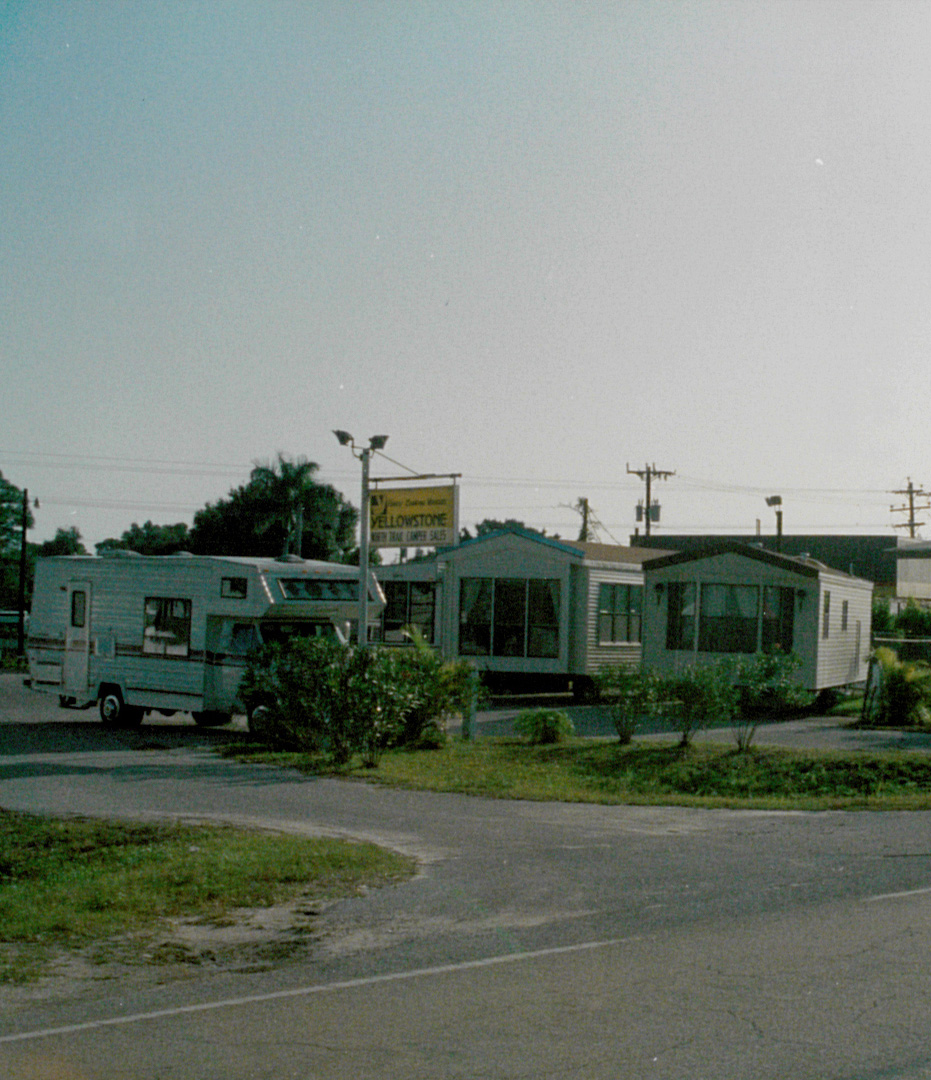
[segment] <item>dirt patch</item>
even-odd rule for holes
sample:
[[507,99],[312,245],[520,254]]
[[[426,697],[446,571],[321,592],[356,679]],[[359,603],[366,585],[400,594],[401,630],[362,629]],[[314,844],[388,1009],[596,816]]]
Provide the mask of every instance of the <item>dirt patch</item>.
[[[145,933],[122,935],[75,949],[56,948],[44,951],[40,975],[25,982],[0,986],[0,1011],[31,1003],[70,999],[97,991],[106,984],[119,983],[121,987],[161,985],[208,974],[262,972],[304,956],[320,937],[319,922],[327,903],[299,898],[273,907],[234,910],[219,924],[193,919],[172,919]],[[0,943],[0,959],[29,959],[29,948]]]

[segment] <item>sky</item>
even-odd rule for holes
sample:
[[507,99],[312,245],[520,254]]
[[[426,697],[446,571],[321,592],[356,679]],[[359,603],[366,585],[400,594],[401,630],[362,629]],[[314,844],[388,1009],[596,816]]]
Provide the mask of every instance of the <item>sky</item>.
[[281,453],[318,462],[319,476],[359,506],[362,468],[331,431],[390,437],[371,474],[460,473],[460,524],[511,517],[569,539],[579,535],[578,499],[587,497],[606,541],[629,542],[647,465],[674,474],[652,486],[662,512],[653,534],[775,531],[767,496],[782,495],[785,533],[902,533],[905,486],[931,484],[927,445],[931,342],[931,2],[597,0],[312,0],[79,2],[0,0],[0,474],[38,500],[33,541],[76,526],[88,547],[139,522],[192,522],[195,511],[248,480],[250,468]]

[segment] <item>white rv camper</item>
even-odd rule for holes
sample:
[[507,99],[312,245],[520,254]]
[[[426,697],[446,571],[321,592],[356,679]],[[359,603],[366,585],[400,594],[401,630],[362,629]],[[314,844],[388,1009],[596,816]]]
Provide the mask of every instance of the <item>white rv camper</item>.
[[[221,724],[242,708],[236,694],[251,650],[259,644],[292,635],[334,635],[346,641],[358,616],[358,570],[351,566],[287,557],[280,559],[180,555],[149,557],[123,551],[105,556],[70,556],[38,559],[28,640],[30,679],[33,690],[57,694],[63,706],[88,707],[98,701],[102,722],[115,726],[137,725],[147,710],[191,712],[199,724]],[[381,588],[370,574],[369,614],[376,624],[385,603]]]

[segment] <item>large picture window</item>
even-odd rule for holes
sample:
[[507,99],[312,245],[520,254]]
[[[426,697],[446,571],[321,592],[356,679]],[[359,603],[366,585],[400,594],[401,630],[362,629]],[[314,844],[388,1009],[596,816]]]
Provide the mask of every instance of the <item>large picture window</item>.
[[641,638],[641,619],[643,587],[639,585],[621,584],[601,584],[599,588],[598,623],[598,644],[639,642]]
[[727,584],[704,584],[701,591],[699,633],[699,651],[725,653],[755,653],[757,649],[757,637],[759,610],[759,587]]
[[793,648],[794,612],[795,591],[791,587],[759,586],[718,583],[701,584],[700,593],[695,582],[672,582],[668,586],[667,650],[694,650],[713,653],[755,653],[759,649],[766,653],[778,651],[789,653]]
[[560,584],[557,579],[517,579],[465,578],[460,581],[460,618],[459,655],[544,658],[556,658],[559,654]]
[[186,599],[155,597],[149,597],[145,599],[144,614],[143,652],[147,654],[185,657],[189,655],[191,624],[191,601]]
[[426,642],[433,644],[434,638],[436,585],[431,582],[385,581],[381,583],[386,597],[383,621],[385,642],[393,644],[410,643],[404,632],[405,628],[412,626],[418,629]]

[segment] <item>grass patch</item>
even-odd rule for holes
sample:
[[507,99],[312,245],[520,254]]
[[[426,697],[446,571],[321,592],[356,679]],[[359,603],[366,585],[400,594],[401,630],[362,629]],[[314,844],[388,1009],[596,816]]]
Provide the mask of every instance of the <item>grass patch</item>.
[[[917,752],[841,753],[760,748],[741,753],[730,747],[699,743],[683,751],[678,744],[649,741],[624,746],[614,741],[575,739],[555,746],[533,745],[515,739],[484,739],[469,743],[451,742],[441,750],[387,752],[376,770],[358,768],[342,773],[377,783],[414,789],[499,798],[611,804],[642,804],[765,809],[900,809],[931,810],[931,755]],[[288,754],[286,765],[317,774],[326,771],[320,760]],[[246,759],[282,763],[253,749]]]
[[40,972],[52,947],[76,948],[117,935],[138,933],[176,916],[222,922],[234,908],[270,906],[300,896],[318,899],[352,895],[361,886],[381,886],[406,878],[414,872],[413,860],[372,845],[253,832],[213,826],[153,825],[84,819],[51,819],[0,810],[0,941],[17,947],[0,962],[0,982],[25,981]]

